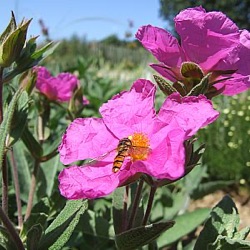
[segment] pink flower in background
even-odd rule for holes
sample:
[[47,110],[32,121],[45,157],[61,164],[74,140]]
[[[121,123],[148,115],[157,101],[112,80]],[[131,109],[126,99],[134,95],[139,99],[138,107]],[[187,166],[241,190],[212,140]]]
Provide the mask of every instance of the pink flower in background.
[[68,73],[61,73],[59,74],[55,77],[51,76],[50,72],[44,67],[40,66],[34,68],[37,73],[37,75],[36,88],[48,98],[48,99],[56,101],[65,102],[69,101],[71,99],[73,91],[77,87],[78,83],[78,81],[77,77],[72,74]]
[[149,25],[141,27],[136,33],[136,37],[148,51],[150,51],[160,63],[151,65],[159,74],[174,82],[178,80],[182,82],[182,76],[180,70],[184,62],[192,62],[198,64],[205,75],[210,72],[214,72],[213,81],[224,79],[230,77],[230,79],[219,82],[214,85],[217,89],[221,89],[225,95],[230,95],[237,94],[246,90],[250,87],[250,33],[246,30],[240,31],[235,23],[230,20],[227,16],[220,12],[207,12],[201,7],[187,9],[180,12],[174,19],[176,31],[180,35],[181,45],[179,44],[177,39],[168,32],[163,29]]
[[[166,100],[157,115],[154,108],[155,86],[148,80],[140,79],[135,82],[129,91],[125,91],[115,96],[106,103],[101,106],[100,111],[102,118],[78,118],[71,123],[63,136],[61,144],[59,148],[60,159],[63,164],[69,164],[79,160],[92,159],[98,159],[99,156],[107,156],[102,158],[93,165],[89,164],[82,166],[73,166],[63,169],[59,176],[59,188],[62,195],[69,199],[80,199],[84,198],[91,199],[105,196],[111,193],[118,187],[124,185],[141,173],[145,173],[158,179],[169,179],[174,180],[179,178],[184,175],[185,156],[184,141],[196,133],[201,128],[214,121],[218,116],[218,112],[213,109],[211,102],[201,95],[197,97],[187,97],[181,98],[179,94],[175,93]],[[123,138],[129,139],[132,144],[131,150],[122,163],[118,161],[121,165],[119,170],[114,169],[114,160],[117,154],[116,148]]]

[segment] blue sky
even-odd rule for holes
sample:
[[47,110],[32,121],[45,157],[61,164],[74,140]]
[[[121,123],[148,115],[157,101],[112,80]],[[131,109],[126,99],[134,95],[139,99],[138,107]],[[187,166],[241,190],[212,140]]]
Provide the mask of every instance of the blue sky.
[[[11,9],[13,10],[19,22],[24,16],[26,19],[33,18],[29,30],[29,35],[40,35],[40,27],[38,23],[39,18],[43,20],[45,24],[49,29],[50,36],[52,40],[56,40],[69,37],[74,34],[76,34],[80,37],[86,37],[87,40],[99,40],[106,37],[111,34],[117,34],[120,38],[124,38],[124,35],[127,30],[131,31],[134,35],[138,28],[143,25],[150,24],[161,27],[166,27],[167,23],[159,17],[160,0],[125,0],[121,1],[117,0],[35,0],[2,0],[1,4],[0,27],[0,33],[5,28],[10,18]],[[128,21],[133,20],[134,26],[131,30],[128,27]]]

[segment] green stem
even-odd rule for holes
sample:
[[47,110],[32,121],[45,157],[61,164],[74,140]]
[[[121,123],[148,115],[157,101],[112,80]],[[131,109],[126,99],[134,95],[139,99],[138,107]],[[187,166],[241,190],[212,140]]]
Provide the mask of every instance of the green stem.
[[133,226],[138,209],[140,203],[142,191],[143,186],[144,182],[145,181],[141,178],[138,184],[135,195],[132,207],[129,221],[127,229],[131,229]]
[[151,186],[151,188],[148,201],[147,207],[142,223],[142,225],[146,225],[148,221],[152,207],[155,193],[157,189],[157,186],[155,185],[153,186]]
[[[2,206],[3,210],[7,215],[8,213],[8,173],[7,168],[6,157],[5,152],[3,156],[2,175]],[[4,68],[2,67],[0,67],[0,124],[2,123],[3,119],[3,72]]]
[[8,172],[6,159],[6,155],[4,154],[3,158],[2,173],[2,206],[3,210],[7,216],[8,212]]
[[0,217],[4,225],[12,239],[14,244],[16,245],[17,249],[24,250],[25,250],[25,249],[21,240],[19,236],[16,231],[11,222],[4,212],[0,206]]
[[18,227],[21,228],[22,228],[23,224],[22,209],[20,194],[20,188],[18,176],[18,172],[16,163],[13,150],[11,150],[10,153],[11,166],[12,166],[13,177],[15,190],[16,201],[17,205],[18,219]]

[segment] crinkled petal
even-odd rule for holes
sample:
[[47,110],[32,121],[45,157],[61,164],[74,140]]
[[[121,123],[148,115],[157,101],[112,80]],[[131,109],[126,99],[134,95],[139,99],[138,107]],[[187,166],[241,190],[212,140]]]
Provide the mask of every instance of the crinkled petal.
[[117,137],[121,139],[130,135],[134,132],[143,132],[147,133],[150,129],[150,124],[152,124],[155,113],[154,106],[153,108],[155,93],[155,85],[148,80],[142,79],[138,79],[133,85],[130,91],[125,91],[121,94],[117,95],[106,103],[101,106],[100,111],[103,118],[105,124]]
[[178,124],[182,128],[186,131],[187,138],[188,138],[195,134],[199,129],[204,127],[213,122],[218,118],[219,112],[213,109],[212,102],[202,95],[196,96],[181,97],[179,93],[174,93],[167,98],[163,104],[159,112],[158,117],[161,121],[165,121],[169,125],[173,122]]
[[62,138],[62,141],[59,147],[60,159],[63,164],[68,164],[80,160],[91,158],[97,158],[110,151],[115,149],[118,144],[118,140],[106,127],[101,118],[77,118],[70,124]]
[[223,92],[223,94],[227,95],[231,95],[238,94],[245,91],[250,88],[250,61],[249,63],[250,57],[250,32],[246,30],[242,30],[244,31],[241,31],[240,40],[241,43],[239,47],[239,56],[240,60],[237,63],[237,70],[233,75],[232,73],[232,78],[224,82],[219,83],[215,85],[218,89],[222,87],[226,88]]
[[[208,71],[216,65],[216,67],[220,68],[220,64],[225,64],[229,60],[231,64],[238,61],[238,53],[232,53],[239,44],[239,32],[238,28],[227,16],[220,12],[215,11],[213,12],[207,12],[201,7],[196,7],[183,10],[174,18],[176,29],[181,38],[182,43],[182,47],[186,54],[189,60],[199,64],[204,71]],[[234,65],[231,65],[231,70]],[[233,54],[235,58],[232,58]],[[227,58],[229,55],[230,59]]]
[[179,45],[178,40],[165,30],[161,28],[156,27],[149,25],[145,26],[143,26],[138,30],[136,34],[136,38],[141,42],[144,47],[154,55],[156,59],[165,64],[169,67],[175,67],[180,66],[185,57],[181,47]]
[[152,145],[152,151],[147,160],[145,161],[138,161],[134,164],[138,172],[146,173],[158,179],[170,179],[172,180],[180,178],[184,174],[185,158],[185,150],[183,145],[186,135],[185,131],[180,128],[175,129],[171,125],[172,129],[166,128],[171,131],[167,131],[161,130],[163,132],[152,136],[157,137],[153,140],[158,142],[158,144]]
[[90,166],[82,167],[74,166],[67,168],[63,169],[59,175],[59,189],[61,194],[68,199],[93,199],[101,197],[108,195],[114,191],[119,185],[119,175],[112,173],[112,164],[108,163],[106,166],[98,167],[88,167]]

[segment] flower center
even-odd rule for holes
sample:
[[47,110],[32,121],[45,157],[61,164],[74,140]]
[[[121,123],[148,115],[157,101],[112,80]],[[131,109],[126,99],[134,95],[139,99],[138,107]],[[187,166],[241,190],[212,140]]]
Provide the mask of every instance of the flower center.
[[146,160],[151,150],[149,146],[150,146],[149,139],[145,134],[141,133],[134,133],[134,134],[128,137],[128,139],[130,139],[132,143],[132,146],[130,150],[129,151],[129,156],[130,156],[132,161],[141,160]]

